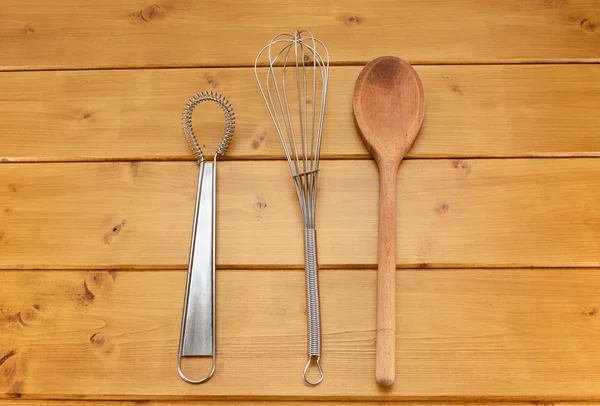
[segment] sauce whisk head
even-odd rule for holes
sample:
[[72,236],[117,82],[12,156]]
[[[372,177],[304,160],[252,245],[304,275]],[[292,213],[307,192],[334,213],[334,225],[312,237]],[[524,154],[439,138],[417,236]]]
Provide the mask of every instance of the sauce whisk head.
[[194,158],[199,164],[205,160],[204,154],[197,140],[192,124],[192,114],[197,105],[205,101],[213,102],[219,105],[223,111],[226,122],[224,133],[221,141],[217,148],[214,157],[220,156],[224,156],[231,142],[235,125],[235,115],[229,101],[222,95],[211,91],[198,93],[191,97],[187,103],[183,112],[182,123],[183,131]]

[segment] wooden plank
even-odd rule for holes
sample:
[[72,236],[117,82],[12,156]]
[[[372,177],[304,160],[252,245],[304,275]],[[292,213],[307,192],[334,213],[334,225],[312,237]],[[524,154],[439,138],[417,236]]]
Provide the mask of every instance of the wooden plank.
[[[398,180],[397,237],[397,266],[402,267],[600,266],[599,221],[600,159],[511,159],[506,160],[413,160],[402,163]],[[0,164],[0,232],[0,268],[127,268],[186,267],[198,170],[192,162]],[[284,161],[240,161],[219,163],[218,184],[217,260],[220,267],[303,267],[303,238],[300,212],[287,165]],[[320,265],[326,267],[375,267],[376,261],[378,180],[375,163],[369,161],[323,161],[321,167],[317,205],[317,225]]]
[[[2,73],[0,83],[0,121],[3,125],[0,161],[147,159],[190,160],[191,156],[182,134],[180,122],[181,112],[188,98],[197,91],[216,90],[229,98],[237,114],[236,133],[227,157],[235,159],[282,158],[281,145],[259,94],[252,69],[129,70]],[[417,66],[426,88],[426,121],[409,157],[499,157],[600,155],[600,143],[597,130],[600,125],[600,65],[502,65],[496,66]],[[352,88],[361,67],[333,67],[332,71],[322,150],[322,158],[369,158],[355,127],[351,107]],[[220,109],[203,106],[194,117],[203,143],[208,139],[207,152],[217,142],[211,134],[220,135],[224,125]]]
[[382,391],[374,381],[375,298],[376,272],[368,270],[325,271],[320,274],[321,288],[324,382],[314,389],[303,384],[300,375],[306,359],[306,328],[304,274],[300,271],[224,271],[218,273],[218,369],[213,379],[201,386],[188,385],[178,377],[175,366],[185,279],[185,271],[108,272],[104,271],[20,271],[0,273],[3,316],[0,323],[1,397],[158,399],[235,400],[335,400],[503,400],[599,400],[600,320],[598,311],[599,269],[502,270],[406,270],[397,272],[397,380],[391,391]]
[[312,0],[304,2],[301,9],[295,1],[280,1],[275,8],[266,0],[249,3],[242,0],[223,2],[198,3],[190,0],[165,0],[154,4],[130,0],[112,0],[95,4],[83,3],[79,0],[59,0],[49,5],[43,2],[6,0],[0,18],[2,69],[21,69],[184,66],[251,65],[260,49],[278,32],[292,32],[299,27],[308,28],[328,45],[333,63],[363,63],[379,55],[396,54],[414,63],[453,63],[567,61],[598,61],[600,57],[598,45],[600,21],[598,0],[541,0],[490,2],[463,0],[452,2],[435,2],[380,0],[365,3],[358,0],[347,0],[342,4]]

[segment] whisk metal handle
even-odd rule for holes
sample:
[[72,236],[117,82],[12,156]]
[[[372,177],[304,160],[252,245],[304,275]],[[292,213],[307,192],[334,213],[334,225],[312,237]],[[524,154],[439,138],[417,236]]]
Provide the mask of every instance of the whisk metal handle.
[[[303,379],[309,385],[317,385],[323,380],[324,374],[320,363],[321,349],[321,331],[320,312],[319,293],[318,272],[317,249],[316,230],[313,228],[304,228],[305,265],[307,305],[308,325],[308,360],[303,372]],[[320,376],[318,380],[314,381],[310,381],[307,377],[307,372],[313,361],[316,363]]]
[[[216,282],[215,249],[216,165],[216,154],[214,161],[210,162],[201,161],[195,210],[190,251],[190,256],[180,339],[178,359],[178,372],[182,379],[189,383],[203,383],[212,377],[216,368],[215,327],[216,294],[215,289]],[[212,368],[204,378],[197,380],[189,378],[183,371],[181,365],[181,358],[187,356],[212,356]]]

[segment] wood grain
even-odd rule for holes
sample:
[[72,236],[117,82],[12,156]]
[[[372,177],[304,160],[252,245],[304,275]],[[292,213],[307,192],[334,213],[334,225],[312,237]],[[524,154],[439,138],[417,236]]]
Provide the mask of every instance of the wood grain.
[[[496,159],[492,160],[416,160],[403,162],[398,180],[397,235],[397,264],[401,267],[599,266],[600,254],[599,237],[600,161],[595,159]],[[0,190],[3,196],[0,208],[0,268],[128,268],[169,267],[186,268],[198,169],[192,162],[136,162],[116,163],[0,164]],[[241,161],[220,163],[218,167],[217,262],[220,267],[303,267],[303,240],[300,212],[286,162]],[[377,176],[375,163],[371,161],[322,161],[316,207],[320,265],[327,267],[375,267],[377,252]]]
[[47,7],[32,1],[6,0],[0,18],[2,69],[71,69],[75,68],[242,65],[253,65],[257,52],[278,32],[292,32],[298,28],[308,28],[327,45],[334,63],[362,63],[382,55],[397,55],[413,63],[457,63],[564,61],[599,61],[600,3],[596,0],[551,1],[543,0],[488,2],[465,0],[450,3],[411,1],[378,0],[367,3],[357,0],[335,3],[312,0],[304,2],[300,10],[296,1],[280,1],[275,9],[267,0],[248,2],[241,0],[222,2],[199,3],[191,0],[163,0],[156,3],[130,0],[113,0],[83,5],[80,0],[60,0]]
[[[236,133],[228,154],[228,158],[282,158],[281,146],[261,98],[251,69],[172,69],[166,70],[131,70],[1,73],[0,78],[0,120],[2,127],[0,161],[30,161],[160,159],[191,160],[191,155],[182,135],[180,118],[183,107],[190,95],[203,90],[216,90],[230,99],[237,115]],[[600,137],[596,136],[600,123],[600,65],[511,65],[505,66],[417,66],[416,70],[423,80],[428,99],[425,123],[409,157],[491,157],[600,155]],[[370,158],[353,123],[351,102],[353,86],[361,67],[332,67],[322,149],[322,158]],[[206,134],[219,134],[224,122],[219,110],[203,107],[195,117],[197,128],[205,129],[200,136],[209,149],[217,142]]]
[[17,271],[0,273],[0,285],[3,289],[0,343],[0,397],[159,399],[352,400],[436,399],[441,400],[549,400],[599,400],[600,322],[598,310],[599,269],[564,269],[504,270],[409,270],[397,272],[397,378],[393,388],[383,391],[375,382],[375,299],[376,271],[341,270],[321,272],[324,383],[314,389],[303,384],[300,375],[306,359],[306,325],[303,271],[223,271],[218,273],[217,372],[209,382],[200,387],[187,384],[178,377],[175,366],[186,271],[107,272],[103,271]]

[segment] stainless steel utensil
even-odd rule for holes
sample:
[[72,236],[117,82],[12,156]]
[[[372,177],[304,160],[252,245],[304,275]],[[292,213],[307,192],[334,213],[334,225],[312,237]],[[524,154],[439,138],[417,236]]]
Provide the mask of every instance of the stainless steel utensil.
[[[288,162],[299,201],[304,225],[304,240],[308,327],[308,360],[302,375],[305,382],[309,385],[317,385],[323,380],[324,374],[321,365],[321,332],[318,275],[317,246],[315,226],[315,210],[320,151],[327,92],[329,67],[329,54],[324,44],[307,31],[297,31],[293,34],[279,34],[259,52],[255,62],[255,75],[262,95],[281,141]],[[314,360],[321,376],[313,382],[307,378],[307,371]],[[266,61],[261,61],[261,57],[266,57]]]
[[[216,279],[215,251],[216,197],[216,171],[217,157],[225,155],[233,134],[235,119],[231,105],[223,96],[212,92],[197,93],[190,99],[184,110],[183,117],[183,129],[192,152],[200,167],[191,243],[178,356],[178,371],[181,378],[190,383],[203,383],[211,378],[216,368],[216,333],[215,329],[216,311],[216,297],[215,293]],[[223,138],[215,154],[212,162],[206,162],[205,157],[196,139],[192,126],[191,117],[195,107],[203,101],[211,101],[219,104],[224,111],[226,126]],[[212,367],[208,375],[198,380],[189,379],[182,370],[181,359],[186,356],[212,356]]]

